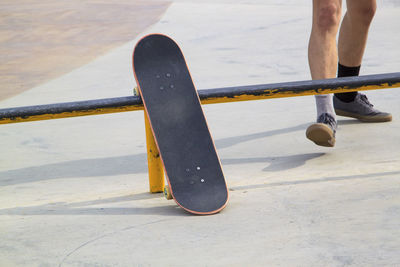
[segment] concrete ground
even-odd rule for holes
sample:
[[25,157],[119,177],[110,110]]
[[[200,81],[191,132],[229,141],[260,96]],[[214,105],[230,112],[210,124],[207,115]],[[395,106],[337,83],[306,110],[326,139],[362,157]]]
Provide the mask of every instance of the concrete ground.
[[[336,148],[317,147],[305,138],[305,128],[316,119],[313,96],[203,106],[220,156],[230,192],[230,203],[221,213],[211,216],[193,216],[183,211],[172,201],[165,200],[161,194],[150,194],[148,187],[143,111],[6,125],[0,126],[0,266],[400,266],[400,120],[399,89],[367,92],[370,99],[378,108],[390,111],[395,119],[391,123],[364,123],[340,117]],[[131,95],[135,84],[131,68],[131,56],[134,45],[141,36],[153,32],[164,33],[174,38],[181,46],[198,89],[285,81],[308,80],[307,49],[311,10],[309,1],[234,1],[198,1],[183,0],[172,2],[159,21],[130,40],[87,64],[0,102],[0,108]],[[361,74],[400,72],[400,37],[397,33],[400,6],[396,1],[382,1],[371,30]]]

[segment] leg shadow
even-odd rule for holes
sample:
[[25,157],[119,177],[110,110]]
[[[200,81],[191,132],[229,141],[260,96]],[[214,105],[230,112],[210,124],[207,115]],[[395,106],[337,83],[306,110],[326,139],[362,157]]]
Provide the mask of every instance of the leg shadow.
[[263,169],[263,171],[268,172],[274,172],[292,169],[302,166],[308,161],[325,155],[325,153],[310,153],[308,154],[304,154],[294,155],[279,157],[273,157],[251,158],[225,159],[222,159],[221,162],[224,165],[237,164],[260,163],[269,163],[269,166]]

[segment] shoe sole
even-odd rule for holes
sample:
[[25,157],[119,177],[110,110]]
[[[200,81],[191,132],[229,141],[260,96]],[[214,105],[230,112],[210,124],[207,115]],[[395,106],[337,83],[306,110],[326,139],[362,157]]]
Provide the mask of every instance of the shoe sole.
[[328,147],[334,147],[335,143],[335,138],[333,130],[328,126],[322,123],[317,123],[309,126],[306,131],[306,136],[309,140],[313,141],[316,145]]
[[372,116],[364,116],[359,114],[348,112],[341,110],[335,109],[335,111],[336,115],[341,116],[354,118],[359,120],[363,122],[387,122],[392,120],[392,115],[390,114],[382,116],[378,115]]

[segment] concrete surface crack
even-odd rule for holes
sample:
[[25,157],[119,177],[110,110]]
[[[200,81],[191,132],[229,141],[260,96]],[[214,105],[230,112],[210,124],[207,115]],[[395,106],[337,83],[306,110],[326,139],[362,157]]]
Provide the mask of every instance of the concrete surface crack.
[[162,219],[164,220],[159,220],[142,224],[133,226],[131,226],[109,233],[105,234],[85,242],[67,254],[62,260],[58,266],[61,267],[62,265],[66,260],[69,257],[76,252],[89,244],[91,244],[106,237],[114,235],[114,234],[126,231],[137,228],[166,221],[170,220],[172,219]]

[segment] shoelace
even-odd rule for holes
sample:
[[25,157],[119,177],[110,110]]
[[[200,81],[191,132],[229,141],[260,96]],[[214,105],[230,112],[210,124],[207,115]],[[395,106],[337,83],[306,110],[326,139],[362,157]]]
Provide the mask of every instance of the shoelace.
[[360,97],[361,101],[362,101],[366,104],[371,107],[373,107],[373,104],[370,103],[366,95],[362,94],[360,94]]
[[334,118],[327,113],[324,113],[320,116],[322,117],[322,121],[327,124],[329,124],[334,130],[335,128],[336,122]]

